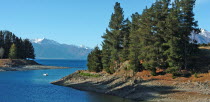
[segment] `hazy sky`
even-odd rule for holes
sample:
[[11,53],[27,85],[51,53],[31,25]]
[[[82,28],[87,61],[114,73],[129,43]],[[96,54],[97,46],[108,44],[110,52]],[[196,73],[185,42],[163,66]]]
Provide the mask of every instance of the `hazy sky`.
[[[124,10],[125,17],[129,17],[133,13],[137,12],[141,13],[144,8],[154,2],[154,0],[0,0],[0,30],[7,30],[11,31],[20,37],[25,38],[33,39],[38,38],[46,38],[54,40],[62,43],[80,45],[85,45],[91,47],[101,44],[101,37],[105,31],[105,30],[108,25],[113,8],[115,2],[120,2]],[[199,22],[199,27],[210,31],[210,0],[197,0],[196,6],[194,11],[195,11],[196,18]]]

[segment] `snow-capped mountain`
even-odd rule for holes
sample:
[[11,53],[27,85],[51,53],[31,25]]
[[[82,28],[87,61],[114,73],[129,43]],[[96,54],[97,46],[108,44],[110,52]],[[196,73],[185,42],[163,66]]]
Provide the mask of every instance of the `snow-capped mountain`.
[[79,46],[80,48],[91,49],[90,47],[86,47],[85,45],[81,45]]
[[61,44],[57,42],[56,41],[44,38],[39,38],[37,39],[33,39],[29,40],[33,43],[42,44]]
[[210,43],[210,32],[208,32],[208,31],[204,29],[200,29],[201,32],[198,34],[192,33],[190,37],[191,39],[195,39],[196,40],[198,44],[204,44],[202,43],[206,44]]
[[46,39],[44,38],[42,39],[31,39],[30,41],[34,43],[38,43],[42,42],[42,40]]
[[48,39],[44,38],[40,39],[32,39],[30,40],[32,43],[34,47],[37,60],[38,59],[87,59],[88,54],[90,53],[92,49],[83,45],[83,46],[70,45],[66,44],[61,44],[53,40]]

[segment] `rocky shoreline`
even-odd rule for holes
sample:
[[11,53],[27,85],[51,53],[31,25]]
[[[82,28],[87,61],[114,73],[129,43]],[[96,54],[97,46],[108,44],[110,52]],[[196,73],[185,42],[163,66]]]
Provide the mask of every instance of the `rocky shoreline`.
[[53,66],[39,65],[23,65],[25,66],[11,67],[0,67],[0,72],[3,71],[21,71],[34,70],[49,69],[58,69],[71,68],[69,67],[61,67]]
[[210,80],[202,81],[204,82],[192,81],[182,82],[178,80],[174,80],[152,79],[143,79],[140,77],[128,77],[115,75],[111,75],[104,73],[91,73],[92,75],[93,74],[98,77],[86,76],[80,73],[89,73],[88,71],[78,71],[57,81],[53,82],[52,83],[52,84],[65,86],[70,87],[81,90],[88,91],[112,95],[122,97],[128,99],[140,101],[154,101],[175,102],[209,102],[210,100]]
[[33,70],[48,69],[59,69],[68,68],[70,67],[65,67],[49,66],[39,64],[36,62],[32,60],[16,59],[0,59],[0,72],[3,71],[20,71]]

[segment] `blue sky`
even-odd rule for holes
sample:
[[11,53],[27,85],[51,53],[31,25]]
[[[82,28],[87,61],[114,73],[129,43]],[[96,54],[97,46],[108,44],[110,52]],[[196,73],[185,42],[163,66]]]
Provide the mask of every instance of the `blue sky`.
[[[0,5],[1,3],[0,10],[1,14],[0,21],[0,30],[7,30],[11,31],[20,37],[25,38],[33,39],[38,38],[46,38],[54,40],[62,43],[80,45],[85,45],[91,47],[98,45],[100,45],[102,40],[101,37],[105,31],[108,25],[110,18],[110,16],[113,11],[113,7],[116,2],[120,2],[124,10],[125,17],[129,17],[133,13],[137,12],[141,13],[143,9],[147,6],[151,5],[155,0],[0,0]],[[196,4],[195,9],[196,20],[198,20],[199,27],[210,31],[210,0],[197,0]]]

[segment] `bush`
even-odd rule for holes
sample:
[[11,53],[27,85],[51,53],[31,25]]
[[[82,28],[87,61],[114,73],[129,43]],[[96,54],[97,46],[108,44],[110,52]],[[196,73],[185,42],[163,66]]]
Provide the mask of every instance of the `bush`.
[[172,75],[178,77],[182,76],[182,73],[178,72],[173,72]]
[[151,75],[153,76],[157,76],[156,69],[157,68],[153,68],[152,70],[151,68]]
[[178,68],[177,67],[174,67],[166,69],[166,73],[172,73],[172,74],[176,72],[177,72]]
[[176,77],[190,77],[191,75],[192,74],[187,71],[177,71],[176,68],[169,68],[171,69],[167,69],[166,72],[171,73],[173,78]]
[[130,64],[125,64],[124,66],[124,70],[127,70],[125,71],[131,70]]
[[191,73],[183,73],[183,77],[190,77],[191,75]]
[[177,78],[177,76],[172,76],[173,79]]
[[196,72],[194,75],[195,78],[198,78],[198,74]]
[[111,68],[105,68],[105,71],[110,74],[113,74],[111,70],[109,69]]

